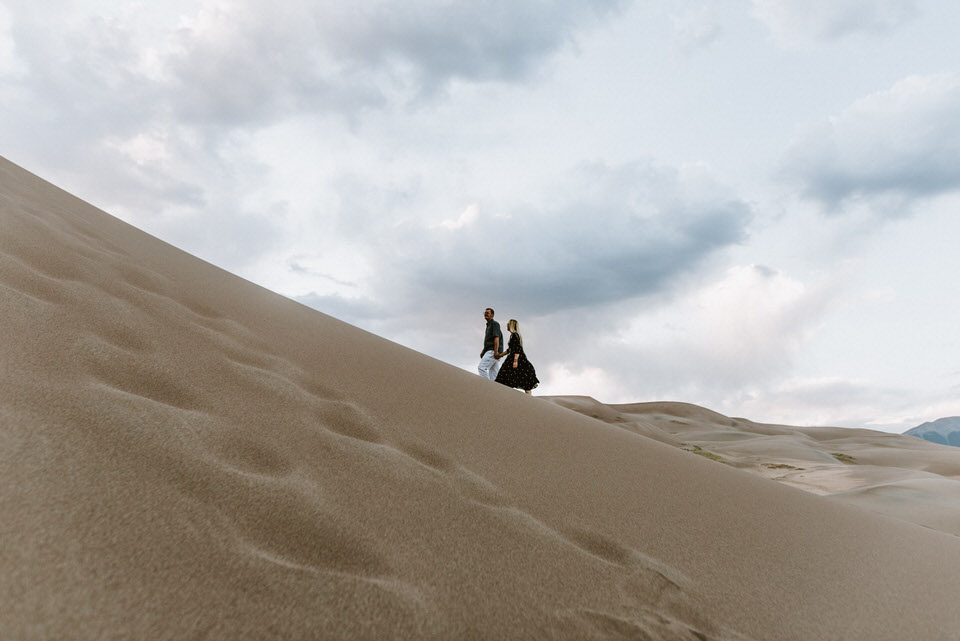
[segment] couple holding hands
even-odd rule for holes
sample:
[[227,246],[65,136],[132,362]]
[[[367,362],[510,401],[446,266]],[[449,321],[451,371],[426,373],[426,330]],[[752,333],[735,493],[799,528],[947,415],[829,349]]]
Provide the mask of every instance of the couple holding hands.
[[[534,367],[525,355],[517,321],[512,319],[508,322],[507,327],[510,337],[506,350],[501,352],[504,346],[504,340],[499,323],[494,320],[494,309],[486,308],[483,315],[486,321],[486,331],[478,371],[481,376],[496,381],[509,387],[522,389],[528,394],[539,384]],[[499,362],[503,357],[507,357],[506,362]]]

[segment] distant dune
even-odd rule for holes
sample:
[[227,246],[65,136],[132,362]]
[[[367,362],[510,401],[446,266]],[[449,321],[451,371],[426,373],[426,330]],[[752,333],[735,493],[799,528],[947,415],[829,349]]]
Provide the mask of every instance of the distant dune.
[[[954,475],[956,459],[923,458],[941,450],[917,440],[914,451],[859,431],[765,427],[677,403],[587,408],[604,420],[582,415],[590,400],[556,401],[528,397],[325,316],[198,260],[78,200],[8,162],[0,160],[0,362],[4,371],[0,395],[0,639],[251,639],[554,639],[955,640],[960,621],[957,605],[960,537],[858,508],[873,500],[865,494],[834,501],[791,486],[832,494],[865,488],[859,470],[900,465],[911,488]],[[763,464],[811,465],[808,476]],[[931,477],[912,476],[922,464]],[[735,465],[707,460],[709,452]]]
[[589,397],[545,397],[553,402],[591,417],[741,470],[816,494],[838,499],[862,508],[960,536],[960,450],[930,443],[912,437],[862,429],[787,426],[756,423],[742,418],[731,418],[690,404],[669,402],[639,403],[624,405],[605,405]]

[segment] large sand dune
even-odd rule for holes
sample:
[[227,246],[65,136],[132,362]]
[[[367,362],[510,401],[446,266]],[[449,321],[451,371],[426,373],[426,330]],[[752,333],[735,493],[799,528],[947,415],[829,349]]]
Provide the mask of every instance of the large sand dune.
[[958,639],[960,538],[770,481],[504,387],[398,346],[259,288],[158,241],[8,163],[0,160],[0,364],[4,370],[0,396],[0,639],[797,639]]

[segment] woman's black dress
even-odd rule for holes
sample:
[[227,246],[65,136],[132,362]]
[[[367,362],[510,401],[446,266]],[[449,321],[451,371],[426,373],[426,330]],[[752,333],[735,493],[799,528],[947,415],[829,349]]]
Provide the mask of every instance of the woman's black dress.
[[[529,391],[537,387],[539,383],[534,367],[526,357],[518,334],[512,332],[508,343],[509,354],[504,357],[504,361],[495,380],[500,383],[513,388],[518,388]],[[513,358],[519,353],[517,368],[513,368]]]

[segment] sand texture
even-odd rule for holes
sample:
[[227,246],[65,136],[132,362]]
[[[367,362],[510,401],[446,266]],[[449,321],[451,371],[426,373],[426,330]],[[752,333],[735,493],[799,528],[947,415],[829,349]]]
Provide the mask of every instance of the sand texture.
[[0,640],[207,639],[550,639],[957,640],[960,629],[960,538],[796,489],[670,446],[670,433],[625,429],[501,386],[371,335],[251,284],[173,248],[84,203],[6,161],[0,161],[0,471]]

